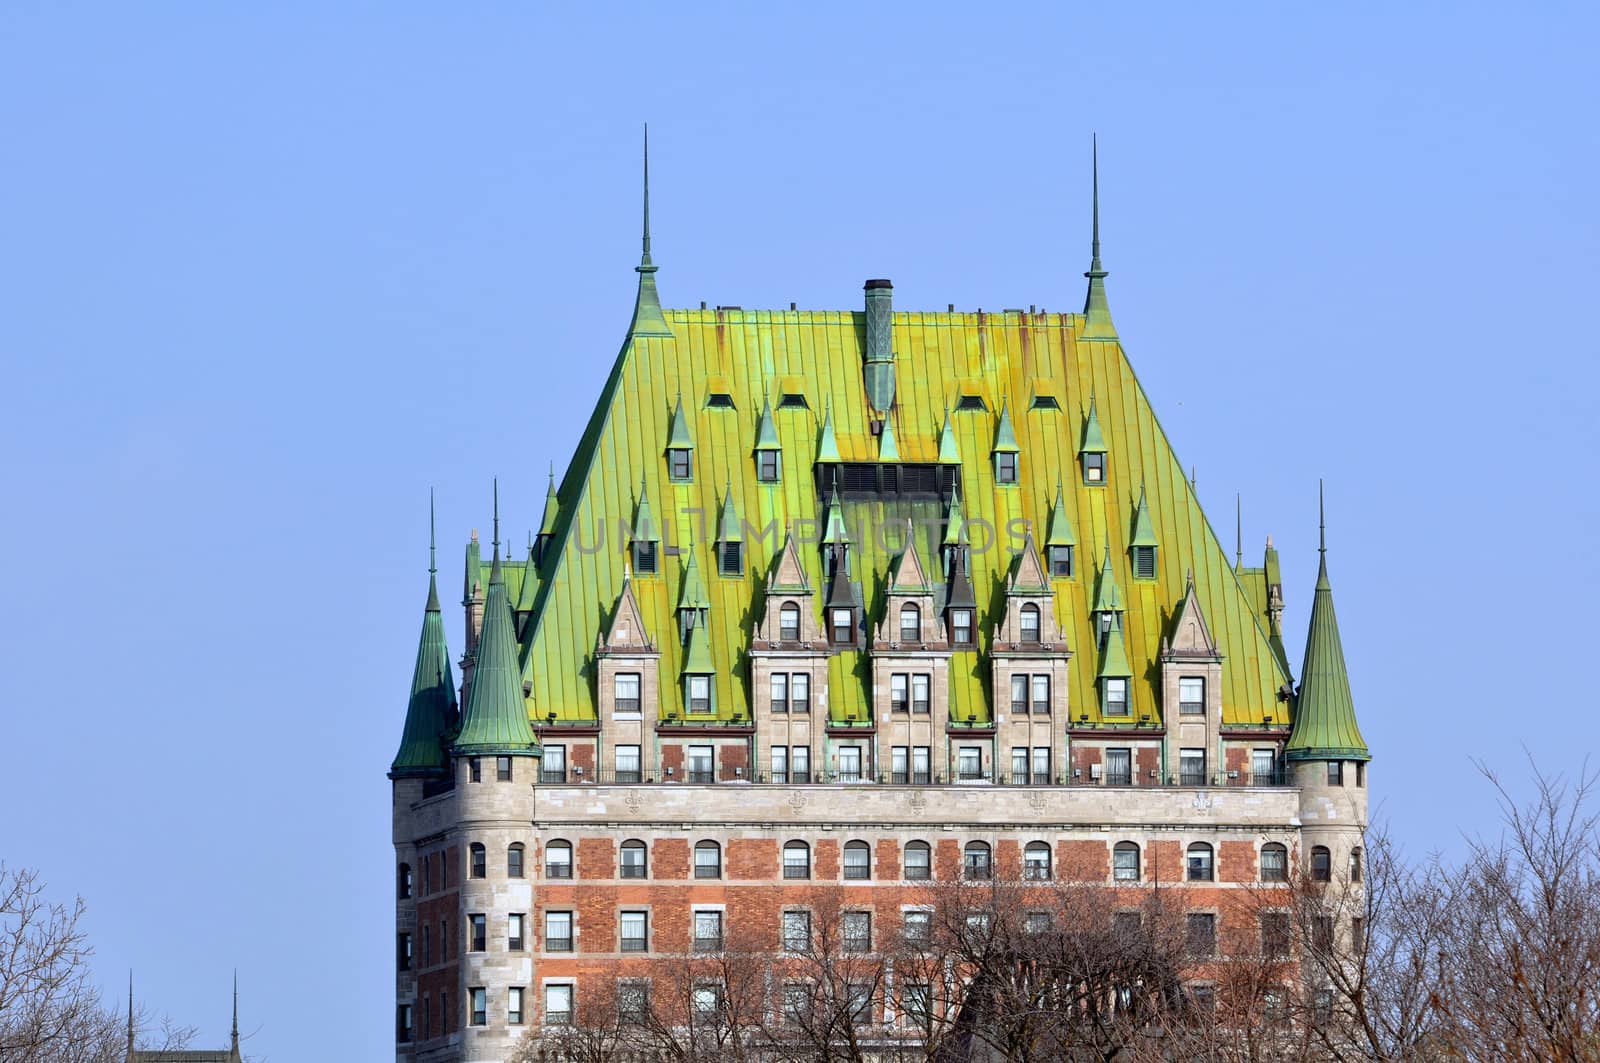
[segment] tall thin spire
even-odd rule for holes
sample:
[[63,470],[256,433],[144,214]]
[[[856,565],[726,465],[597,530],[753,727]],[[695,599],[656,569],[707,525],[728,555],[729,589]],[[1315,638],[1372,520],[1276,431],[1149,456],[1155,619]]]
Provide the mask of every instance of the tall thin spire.
[[1236,493],[1236,569],[1242,567],[1242,493]]
[[492,492],[493,500],[492,519],[493,523],[491,583],[500,582],[502,578],[499,547],[498,480],[496,476],[492,482]]
[[662,312],[654,275],[659,268],[653,263],[651,250],[649,189],[648,128],[646,123],[644,135],[643,176],[643,218],[642,251],[640,263],[635,269],[639,276],[636,304],[630,331],[630,336],[671,338],[672,334]]
[[1326,551],[1325,518],[1325,511],[1323,482],[1319,477],[1319,555],[1325,559]]
[[1103,269],[1101,258],[1098,193],[1097,134],[1092,134],[1092,213],[1093,217],[1092,256],[1090,271],[1087,275],[1104,277],[1106,273]]
[[127,1060],[132,1063],[134,1048],[134,1014],[133,991],[133,972],[130,967],[129,978],[128,1005],[126,1037],[127,1045]]
[[231,1037],[231,1046],[233,1054],[236,1058],[239,1053],[238,1001],[238,991],[237,968],[233,975],[233,1011]]
[[429,587],[426,609],[433,612],[440,611],[436,582],[436,535],[434,490],[430,487],[430,528]]
[[1091,267],[1084,275],[1089,281],[1084,311],[1085,319],[1084,336],[1102,338],[1115,336],[1105,292],[1104,279],[1108,274],[1103,267],[1101,255],[1099,217],[1097,135],[1092,141],[1092,209],[1093,225]]

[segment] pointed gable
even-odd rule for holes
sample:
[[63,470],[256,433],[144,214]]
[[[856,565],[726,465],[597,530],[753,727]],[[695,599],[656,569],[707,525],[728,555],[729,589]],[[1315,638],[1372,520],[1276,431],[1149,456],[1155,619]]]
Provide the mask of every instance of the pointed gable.
[[632,579],[625,577],[623,587],[602,638],[600,650],[607,653],[630,652],[654,652],[655,648],[648,634],[643,615],[634,593]]
[[1120,612],[1123,608],[1122,598],[1113,571],[1108,547],[1105,553],[1097,578],[1093,611],[1097,613],[1110,612]]
[[691,545],[686,551],[687,559],[684,565],[680,582],[680,590],[677,609],[681,612],[687,610],[706,610],[710,605],[705,586],[698,571],[694,549]]
[[673,413],[671,418],[667,445],[667,449],[683,449],[692,450],[694,446],[693,439],[684,410],[681,391],[677,397]]
[[1009,403],[1003,401],[998,425],[992,451],[996,453],[1015,453],[1021,451],[1009,413]]
[[913,528],[908,521],[906,532],[906,546],[896,559],[890,575],[889,588],[891,594],[912,595],[927,595],[932,593],[932,584],[918,550]]
[[1056,497],[1052,508],[1045,542],[1046,546],[1068,546],[1075,545],[1075,536],[1065,507],[1063,489],[1058,479],[1056,489]]
[[770,399],[766,399],[757,425],[755,451],[770,450],[780,450],[781,446],[774,423]]
[[1007,590],[1008,595],[1047,595],[1051,593],[1049,579],[1034,542],[1031,531],[1025,534],[1023,547],[1016,557]]
[[1128,661],[1125,640],[1121,621],[1119,616],[1113,620],[1105,641],[1105,645],[1101,652],[1099,666],[1096,673],[1097,678],[1130,678],[1133,673]]
[[818,464],[838,463],[842,461],[833,423],[831,404],[826,408],[815,460]]
[[1168,652],[1174,655],[1204,658],[1217,658],[1221,657],[1199,602],[1192,572],[1187,577],[1186,592],[1177,609],[1172,625],[1172,631],[1167,643]]
[[1154,532],[1146,497],[1145,487],[1141,485],[1139,498],[1134,515],[1131,537],[1129,541],[1130,547],[1149,546],[1158,545]]
[[791,533],[786,538],[768,582],[768,591],[772,593],[811,594],[811,587],[800,558],[794,537]]
[[1098,453],[1103,454],[1108,450],[1104,434],[1098,417],[1095,398],[1091,393],[1089,408],[1084,422],[1078,454]]
[[940,432],[938,444],[938,459],[939,464],[961,465],[961,458],[958,442],[953,427],[949,410],[947,405],[944,414],[943,426]]

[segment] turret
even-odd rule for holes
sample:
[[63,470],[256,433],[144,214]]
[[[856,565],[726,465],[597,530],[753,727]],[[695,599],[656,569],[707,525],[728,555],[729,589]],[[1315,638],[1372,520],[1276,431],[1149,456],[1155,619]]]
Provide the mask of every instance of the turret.
[[432,508],[430,502],[430,555],[428,592],[401,741],[388,775],[396,781],[443,775],[449,770],[443,745],[456,722],[457,709],[456,694],[436,583],[436,542],[434,537]]

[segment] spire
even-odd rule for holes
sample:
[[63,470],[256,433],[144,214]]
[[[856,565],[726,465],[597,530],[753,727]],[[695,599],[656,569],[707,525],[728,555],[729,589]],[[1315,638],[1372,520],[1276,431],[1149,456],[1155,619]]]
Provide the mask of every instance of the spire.
[[1003,399],[1000,418],[992,451],[996,453],[1003,452],[1019,453],[1020,449],[1009,413],[1008,403]]
[[1095,395],[1091,394],[1091,400],[1088,412],[1085,420],[1079,454],[1096,453],[1107,453],[1107,448],[1103,432],[1098,419]]
[[233,979],[233,1011],[231,1035],[231,1054],[234,1059],[238,1059],[240,1054],[238,1019],[238,993],[237,970],[235,969]]
[[965,542],[964,523],[964,515],[958,486],[953,488],[946,518],[945,534],[941,545],[948,547],[959,547]]
[[718,543],[741,542],[743,527],[741,518],[732,494],[730,481],[725,482],[722,512],[718,528]]
[[524,616],[532,612],[539,582],[539,548],[530,540],[521,583],[515,605],[515,612]]
[[1093,612],[1097,613],[1122,611],[1123,607],[1119,588],[1115,580],[1110,558],[1109,545],[1105,549],[1102,565],[1097,579]]
[[402,739],[389,773],[391,778],[427,775],[444,771],[447,766],[442,740],[455,722],[456,706],[455,686],[436,586],[436,545],[433,498],[430,492],[429,593],[415,663]]
[[1289,760],[1370,759],[1370,753],[1358,727],[1327,570],[1325,528],[1322,511],[1322,490],[1319,482],[1319,565],[1293,727],[1286,749]]
[[678,611],[689,610],[703,611],[708,609],[710,605],[704,585],[699,574],[696,562],[696,552],[692,547],[687,550],[688,558],[683,570],[678,606]]
[[1050,518],[1045,541],[1046,546],[1070,546],[1075,544],[1075,537],[1066,510],[1062,485],[1058,478],[1057,491]]
[[1236,570],[1242,569],[1242,494],[1236,492]]
[[765,398],[763,408],[757,427],[755,450],[781,450],[781,445],[776,432],[769,398]]
[[953,564],[946,601],[947,608],[976,608],[976,599],[971,579],[967,572],[965,551],[957,549],[953,553]]
[[850,542],[847,530],[843,519],[838,496],[837,477],[832,488],[824,523],[822,545],[844,545]]
[[1084,336],[1092,338],[1115,337],[1115,331],[1111,319],[1104,286],[1104,278],[1108,275],[1102,264],[1100,244],[1097,139],[1097,135],[1092,142],[1092,167],[1093,189],[1092,208],[1093,220],[1092,255],[1090,268],[1084,275],[1089,281],[1084,311],[1085,321]]
[[900,462],[900,455],[894,433],[893,420],[892,416],[885,418],[879,441],[879,462]]
[[953,428],[948,405],[945,406],[944,421],[939,438],[938,463],[959,465],[961,461],[958,443]]
[[825,409],[825,415],[815,463],[841,463],[841,458],[831,416],[831,401]]
[[654,520],[647,493],[647,480],[641,476],[638,502],[635,511],[631,530],[634,542],[645,542],[658,541],[654,526]]
[[540,529],[538,534],[542,538],[553,536],[557,519],[559,515],[559,501],[554,481],[553,462],[548,473],[547,491]]
[[472,683],[454,748],[456,755],[509,754],[531,755],[537,753],[538,742],[530,725],[522,688],[514,618],[503,577],[499,547],[498,486],[495,481],[493,559]]
[[635,309],[630,330],[630,336],[671,338],[672,334],[662,313],[654,275],[658,268],[653,262],[651,254],[649,199],[648,128],[646,124],[644,134],[643,229],[641,264],[635,268],[639,278]]
[[668,449],[693,449],[694,445],[683,408],[681,392],[677,396],[676,402],[669,429]]
[[696,617],[691,626],[688,644],[681,670],[683,674],[713,674],[715,670],[709,645],[709,634],[706,630],[707,622],[702,614]]
[[1147,504],[1144,484],[1141,483],[1140,495],[1135,515],[1132,536],[1129,542],[1130,547],[1147,546],[1157,546],[1158,542],[1153,531],[1153,527]]

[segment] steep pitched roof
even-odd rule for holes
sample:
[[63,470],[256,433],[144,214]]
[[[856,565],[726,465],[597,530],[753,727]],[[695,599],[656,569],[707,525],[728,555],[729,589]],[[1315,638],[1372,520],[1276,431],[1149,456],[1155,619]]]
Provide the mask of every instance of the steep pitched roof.
[[1286,750],[1289,760],[1349,759],[1370,760],[1370,753],[1358,727],[1327,570],[1325,536],[1319,546],[1319,564],[1293,728]]
[[1129,541],[1129,546],[1153,546],[1158,545],[1154,532],[1147,503],[1145,488],[1141,483],[1139,498],[1133,522],[1133,531]]
[[1131,677],[1133,673],[1128,661],[1122,623],[1119,614],[1112,621],[1107,637],[1105,646],[1101,652],[1097,678],[1122,678]]
[[536,754],[539,745],[529,722],[529,713],[524,698],[518,658],[515,623],[501,569],[498,546],[496,541],[481,633],[467,703],[462,715],[461,729],[453,744],[458,755],[513,754]]
[[940,464],[961,465],[960,449],[952,423],[948,405],[945,410],[944,419],[939,438],[937,460]]
[[832,419],[831,402],[825,412],[815,459],[817,463],[838,463],[841,458]]
[[996,453],[1003,452],[1018,452],[1020,449],[1009,412],[1009,404],[1003,400],[999,420],[994,441],[991,450]]
[[1072,527],[1064,502],[1062,485],[1058,479],[1055,500],[1052,506],[1045,542],[1047,546],[1058,546],[1075,545],[1075,538]]
[[906,536],[906,546],[891,564],[888,584],[892,593],[909,594],[931,594],[932,585],[918,551],[914,534],[908,525]]
[[449,764],[441,740],[454,724],[457,707],[455,687],[436,583],[435,548],[430,541],[429,587],[401,742],[390,771],[390,778],[432,774],[445,770]]

